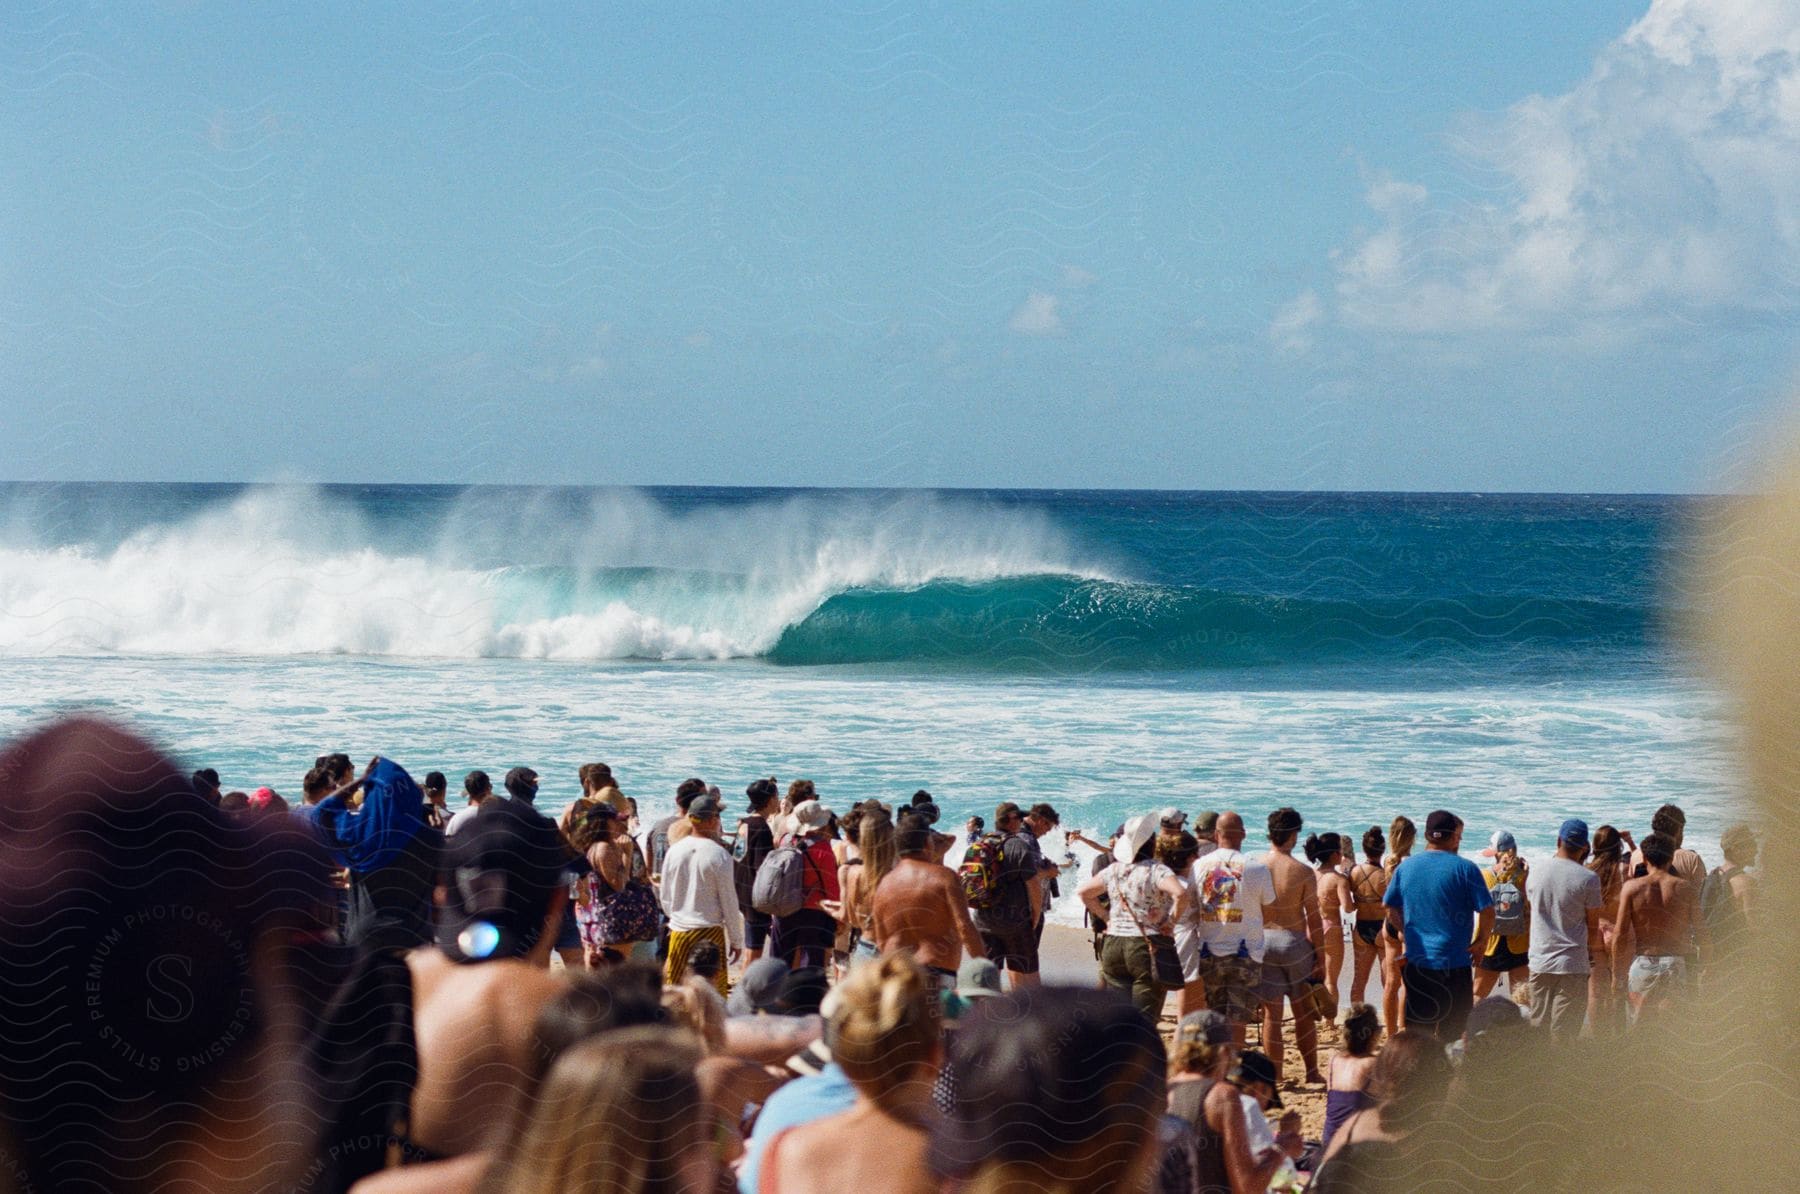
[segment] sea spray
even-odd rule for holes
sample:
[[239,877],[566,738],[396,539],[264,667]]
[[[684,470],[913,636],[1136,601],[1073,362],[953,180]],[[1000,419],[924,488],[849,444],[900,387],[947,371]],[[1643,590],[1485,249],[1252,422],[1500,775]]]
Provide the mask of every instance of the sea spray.
[[0,486],[0,657],[91,655],[545,659],[573,661],[762,659],[788,668],[845,665],[1056,676],[1311,669],[1326,682],[1418,682],[1421,667],[1452,684],[1495,675],[1583,674],[1598,666],[1654,667],[1661,656],[1655,546],[1679,509],[1666,499],[1476,498],[1447,495],[1216,495],[471,488],[416,486],[8,486]]
[[43,517],[44,502],[14,500],[0,557],[0,655],[125,654],[274,656],[331,653],[402,657],[509,657],[571,659],[715,659],[761,655],[832,596],[856,590],[901,591],[945,581],[983,581],[1017,575],[1103,576],[1042,513],[919,494],[798,496],[681,511],[635,491],[467,491],[424,519],[386,511],[377,518],[335,490],[255,486],[184,514],[120,532],[121,511],[89,514],[87,535]]

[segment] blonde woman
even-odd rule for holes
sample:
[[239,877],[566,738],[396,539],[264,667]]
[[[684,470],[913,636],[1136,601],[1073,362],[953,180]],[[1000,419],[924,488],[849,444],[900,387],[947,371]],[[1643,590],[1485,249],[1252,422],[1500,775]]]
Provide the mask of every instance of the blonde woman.
[[[852,932],[849,965],[854,967],[879,957],[881,951],[872,931],[873,894],[882,879],[893,870],[897,857],[894,824],[891,812],[886,806],[871,801],[852,813],[860,813],[853,826],[859,856],[840,869],[841,903],[835,908],[828,907]],[[846,829],[852,828],[850,818],[846,818]]]
[[[1382,1011],[1385,1031],[1390,1038],[1397,1034],[1403,1026],[1401,1018],[1404,1004],[1404,941],[1388,930],[1380,935],[1383,991]],[[1397,816],[1392,821],[1389,833],[1390,854],[1384,861],[1384,889],[1400,866],[1410,855],[1416,842],[1417,830],[1415,823],[1405,816]]]
[[937,1117],[930,1097],[940,1064],[940,1031],[934,991],[921,967],[903,952],[858,967],[838,989],[840,1000],[829,1024],[832,1058],[845,1072],[857,1094],[851,1110],[775,1134],[763,1151],[757,1176],[757,1190],[771,1194],[838,1194],[847,1189],[862,1194],[935,1194],[941,1187],[926,1161],[930,1131]]
[[486,1174],[480,1188],[482,1194],[561,1194],[578,1189],[586,1194],[710,1194],[717,1180],[720,1124],[695,1075],[703,1056],[689,1033],[667,1028],[637,1028],[610,1032],[568,1049],[553,1065],[539,1092],[536,1107]]

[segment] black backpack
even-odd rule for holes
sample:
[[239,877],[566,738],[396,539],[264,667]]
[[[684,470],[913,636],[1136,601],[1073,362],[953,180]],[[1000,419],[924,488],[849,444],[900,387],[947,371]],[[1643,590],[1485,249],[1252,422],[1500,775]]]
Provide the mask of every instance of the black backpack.
[[1699,904],[1700,916],[1714,942],[1729,940],[1746,928],[1746,919],[1741,905],[1731,890],[1731,880],[1744,871],[1742,867],[1720,865],[1708,873],[1703,881]]

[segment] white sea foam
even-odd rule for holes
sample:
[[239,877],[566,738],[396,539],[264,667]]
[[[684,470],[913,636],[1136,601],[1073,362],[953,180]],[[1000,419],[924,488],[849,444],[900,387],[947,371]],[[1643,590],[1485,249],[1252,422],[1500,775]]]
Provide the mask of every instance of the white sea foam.
[[547,496],[469,491],[437,526],[399,529],[374,524],[349,503],[319,491],[287,487],[250,490],[229,504],[104,540],[62,544],[35,539],[30,518],[11,512],[0,547],[0,656],[119,654],[273,656],[303,654],[440,657],[716,659],[758,655],[831,596],[858,587],[904,589],[948,579],[974,581],[1050,573],[1102,576],[1041,513],[914,494],[902,498],[818,495],[678,512],[634,490],[595,492],[574,515]]
[[[577,765],[602,758],[649,813],[667,812],[677,783],[695,774],[721,785],[733,815],[752,776],[813,777],[826,804],[842,812],[856,799],[904,800],[920,786],[935,793],[951,831],[1004,800],[1054,803],[1066,825],[1099,840],[1125,818],[1169,805],[1241,812],[1253,848],[1263,848],[1265,816],[1280,804],[1300,808],[1312,830],[1353,836],[1402,812],[1420,823],[1432,808],[1449,807],[1467,820],[1470,855],[1499,827],[1513,831],[1528,858],[1548,854],[1559,823],[1571,815],[1630,829],[1641,839],[1656,806],[1671,800],[1687,810],[1690,840],[1711,862],[1720,833],[1751,807],[1739,787],[1735,735],[1722,698],[1698,683],[1618,683],[1424,691],[1212,691],[1179,686],[1035,681],[1020,677],[911,676],[902,680],[822,669],[614,663],[569,665],[500,659],[394,662],[330,656],[280,659],[43,658],[6,660],[0,692],[0,741],[70,706],[96,707],[142,728],[192,766],[215,765],[231,787],[270,785],[287,795],[319,752],[386,753],[418,772],[532,765],[542,773],[549,807],[574,797]],[[1419,724],[1456,724],[1479,717],[1490,738],[1416,741]],[[1079,845],[1052,918],[1080,921],[1073,893],[1091,855]],[[1554,731],[1532,731],[1549,704],[1560,710]],[[1053,834],[1042,845],[1060,859],[1064,840]]]

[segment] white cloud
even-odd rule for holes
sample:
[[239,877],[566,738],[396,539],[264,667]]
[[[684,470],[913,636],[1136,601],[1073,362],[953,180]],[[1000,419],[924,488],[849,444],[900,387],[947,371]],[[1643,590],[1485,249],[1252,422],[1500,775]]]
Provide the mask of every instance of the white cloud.
[[1008,326],[1013,332],[1033,336],[1052,336],[1065,334],[1066,330],[1058,311],[1059,300],[1056,295],[1037,291],[1029,293],[1024,301],[1010,318]]
[[1073,289],[1078,289],[1093,285],[1098,279],[1094,274],[1076,265],[1065,265],[1063,272],[1063,286]]
[[1300,353],[1310,349],[1312,341],[1311,330],[1324,316],[1323,305],[1315,291],[1308,289],[1283,306],[1275,315],[1268,330],[1270,338],[1278,348],[1288,352]]
[[1383,174],[1369,188],[1365,197],[1368,205],[1378,212],[1395,212],[1424,202],[1429,196],[1428,189],[1421,185],[1394,179]]
[[1471,170],[1467,194],[1431,193],[1418,184],[1380,177],[1365,195],[1380,223],[1337,257],[1336,309],[1346,323],[1417,333],[1494,330],[1567,332],[1571,322],[1610,322],[1627,315],[1651,325],[1659,314],[1688,319],[1708,311],[1789,309],[1800,294],[1800,3],[1763,0],[1654,0],[1646,16],[1601,52],[1587,77],[1564,95],[1530,97],[1472,128],[1461,144]]

